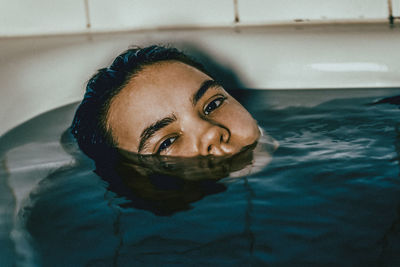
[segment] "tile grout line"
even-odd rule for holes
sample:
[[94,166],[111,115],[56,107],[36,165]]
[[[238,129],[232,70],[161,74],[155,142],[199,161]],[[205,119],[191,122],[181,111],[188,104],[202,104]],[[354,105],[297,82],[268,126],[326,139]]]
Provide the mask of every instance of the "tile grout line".
[[240,22],[239,12],[238,5],[238,1],[240,0],[233,0],[234,10],[234,23],[237,24]]
[[86,21],[86,28],[89,29],[91,28],[90,14],[89,7],[89,0],[84,0],[85,15]]

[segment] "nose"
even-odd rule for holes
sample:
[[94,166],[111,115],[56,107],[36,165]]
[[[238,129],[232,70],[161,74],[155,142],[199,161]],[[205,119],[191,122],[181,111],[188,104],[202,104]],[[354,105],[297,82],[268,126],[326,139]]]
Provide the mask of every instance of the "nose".
[[217,125],[212,125],[205,128],[200,138],[199,151],[201,155],[206,156],[208,155],[221,156],[229,154],[233,154],[234,148],[229,144],[230,134],[229,130],[223,126]]

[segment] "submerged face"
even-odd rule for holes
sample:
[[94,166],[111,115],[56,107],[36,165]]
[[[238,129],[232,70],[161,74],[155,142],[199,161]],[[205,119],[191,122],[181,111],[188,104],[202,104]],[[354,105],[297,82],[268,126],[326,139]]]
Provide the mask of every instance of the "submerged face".
[[240,152],[243,148],[256,142],[260,135],[258,127],[256,122],[244,107],[231,96],[216,82],[212,78],[193,67],[177,61],[166,61],[147,66],[129,81],[127,85],[112,99],[107,116],[107,127],[117,144],[118,148],[142,154],[155,154],[184,157],[213,155],[217,156],[232,155]]

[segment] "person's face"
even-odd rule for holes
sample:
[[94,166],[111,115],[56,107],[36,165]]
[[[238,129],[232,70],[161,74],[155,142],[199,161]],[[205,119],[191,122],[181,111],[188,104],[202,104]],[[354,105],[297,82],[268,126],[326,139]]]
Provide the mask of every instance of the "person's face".
[[168,61],[147,66],[129,81],[127,85],[112,99],[107,116],[107,126],[117,144],[118,148],[142,154],[156,154],[172,156],[203,156],[212,155],[217,156],[232,155],[240,152],[243,148],[256,142],[260,135],[258,127],[256,122],[244,107],[231,96],[217,83],[209,76],[193,67],[177,61]]

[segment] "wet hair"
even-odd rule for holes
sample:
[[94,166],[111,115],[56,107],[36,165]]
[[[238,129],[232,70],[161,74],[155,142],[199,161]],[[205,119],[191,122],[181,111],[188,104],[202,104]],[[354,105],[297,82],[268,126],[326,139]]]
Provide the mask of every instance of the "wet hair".
[[178,61],[191,66],[207,74],[208,74],[203,65],[193,59],[176,48],[153,45],[142,48],[135,48],[129,49],[118,56],[115,59],[109,67],[100,69],[92,77],[88,82],[86,88],[86,92],[81,102],[76,111],[71,127],[71,132],[75,138],[81,150],[87,155],[95,160],[107,159],[107,156],[115,152],[116,144],[111,132],[107,130],[106,123],[107,115],[111,101],[127,84],[131,78],[138,74],[145,67],[159,62],[168,61]]

